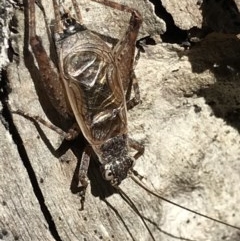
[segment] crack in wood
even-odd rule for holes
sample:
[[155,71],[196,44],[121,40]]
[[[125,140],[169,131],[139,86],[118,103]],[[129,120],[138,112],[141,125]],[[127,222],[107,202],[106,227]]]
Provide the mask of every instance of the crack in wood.
[[175,25],[172,15],[169,13],[167,11],[162,4],[162,2],[158,0],[148,0],[154,5],[155,9],[155,13],[159,18],[163,19],[166,24],[167,28],[166,32],[165,33],[161,35],[163,42],[171,43],[175,43],[182,44],[182,42],[186,41],[187,37],[187,31],[181,29]]
[[26,169],[35,195],[39,203],[42,212],[44,216],[46,221],[48,224],[49,230],[53,237],[56,241],[62,241],[62,240],[59,235],[54,222],[51,214],[46,204],[45,203],[44,197],[38,183],[36,175],[29,159],[28,155],[21,137],[14,123],[11,112],[8,102],[8,98],[9,90],[7,89],[8,83],[8,81],[6,71],[3,70],[2,73],[1,85],[2,89],[0,97],[0,101],[2,104],[2,111],[1,115],[4,119],[5,127],[9,132],[12,136],[12,138],[17,147],[18,152],[21,159]]

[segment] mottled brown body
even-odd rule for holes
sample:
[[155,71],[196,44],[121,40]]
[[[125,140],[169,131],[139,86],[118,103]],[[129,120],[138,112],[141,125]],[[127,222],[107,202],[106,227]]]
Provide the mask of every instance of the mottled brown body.
[[[78,18],[75,19],[65,11],[61,12],[56,0],[53,0],[56,21],[55,28],[54,39],[58,60],[57,66],[54,66],[43,47],[40,38],[36,35],[35,12],[34,0],[29,0],[29,14],[30,44],[39,66],[46,91],[56,109],[64,116],[74,116],[79,129],[83,134],[98,157],[101,164],[101,170],[104,178],[109,181],[115,186],[120,184],[122,180],[126,178],[128,173],[132,169],[134,161],[128,154],[129,145],[139,151],[134,157],[136,158],[143,153],[143,147],[137,143],[128,138],[127,119],[127,109],[131,107],[139,102],[139,95],[137,89],[137,84],[133,68],[135,55],[135,43],[142,20],[141,15],[135,10],[123,5],[106,0],[94,0],[94,1],[119,10],[131,13],[131,16],[128,28],[124,36],[112,50],[100,37],[93,33],[84,26],[76,0],[72,0],[73,5]],[[83,154],[80,166],[79,175],[79,181],[84,188],[88,185],[87,174],[90,158],[90,152],[88,147]],[[134,98],[130,100],[130,96],[132,85],[136,94]]]
[[[113,181],[119,184],[120,180],[124,179],[127,175],[128,170],[132,167],[133,161],[128,157],[127,118],[127,110],[124,91],[120,74],[111,50],[107,44],[89,30],[85,30],[72,35],[67,38],[62,40],[57,43],[58,52],[63,64],[61,68],[66,91],[77,122],[83,134],[97,155],[102,164],[112,163],[113,167],[105,166],[109,169],[114,169],[118,180]],[[106,173],[103,167],[103,172]],[[103,176],[107,178],[106,174]],[[107,174],[109,175],[110,171]]]

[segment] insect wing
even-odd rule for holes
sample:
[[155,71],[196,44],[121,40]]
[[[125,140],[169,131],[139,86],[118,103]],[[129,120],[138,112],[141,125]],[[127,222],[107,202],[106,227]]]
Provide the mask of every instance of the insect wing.
[[85,51],[80,51],[70,54],[65,58],[64,71],[67,78],[67,92],[71,106],[77,121],[84,135],[90,144],[99,144],[117,135],[127,133],[127,127],[126,106],[123,88],[120,79],[117,69],[111,57],[110,53],[104,53],[101,55],[96,52],[87,50]]

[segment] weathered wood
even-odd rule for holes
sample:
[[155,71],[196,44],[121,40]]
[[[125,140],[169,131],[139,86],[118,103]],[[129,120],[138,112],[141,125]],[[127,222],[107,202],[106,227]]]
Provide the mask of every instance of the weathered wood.
[[0,240],[36,240],[43,241],[41,240],[53,241],[54,239],[48,229],[48,225],[43,214],[38,201],[34,193],[33,188],[24,164],[19,155],[16,144],[14,142],[8,130],[0,123],[0,160],[1,158],[0,167]]
[[196,27],[201,28],[203,19],[201,8],[201,3],[199,4],[197,3],[202,1],[189,0],[187,1],[167,0],[162,0],[161,2],[163,6],[166,10],[173,18],[175,25],[182,29],[188,30],[192,28],[192,27]]
[[[129,132],[131,136],[145,144],[145,153],[136,163],[136,170],[146,177],[146,183],[164,196],[184,206],[235,225],[240,224],[239,207],[240,197],[239,190],[240,186],[239,177],[240,163],[239,142],[239,126],[236,121],[229,121],[227,113],[232,113],[239,108],[239,72],[237,62],[239,50],[239,39],[234,36],[212,34],[190,50],[185,50],[177,45],[159,43],[155,46],[146,46],[137,66],[136,73],[140,81],[142,104],[129,111]],[[129,179],[120,184],[122,189],[134,203],[142,216],[142,220],[119,194],[107,195],[111,190],[101,179],[96,163],[92,162],[89,175],[91,182],[86,195],[85,209],[80,211],[80,199],[75,192],[74,178],[83,145],[81,139],[75,141],[70,149],[60,158],[56,150],[63,141],[57,134],[42,125],[38,128],[32,122],[21,116],[13,115],[14,122],[22,139],[28,157],[13,163],[17,155],[15,146],[12,141],[8,144],[4,143],[0,151],[7,150],[8,155],[12,155],[11,159],[1,161],[1,179],[0,192],[4,193],[4,200],[12,197],[7,185],[21,186],[24,194],[25,202],[20,201],[16,207],[26,225],[20,240],[38,240],[26,236],[39,234],[46,223],[37,204],[42,202],[38,195],[28,194],[30,183],[22,163],[29,162],[37,181],[34,185],[40,189],[44,198],[44,203],[49,211],[59,236],[50,236],[49,231],[42,232],[39,240],[135,240],[151,240],[146,224],[156,240],[171,240],[182,239],[218,241],[222,239],[229,240],[239,240],[239,231],[206,219],[164,202],[148,194]],[[56,124],[66,126],[70,124],[65,121],[59,121],[60,117],[53,113],[38,83],[40,81],[37,66],[29,53],[20,51],[20,65],[12,64],[8,70],[12,91],[9,97],[10,106],[14,109],[18,109],[50,119]],[[120,14],[88,1],[82,1],[83,16],[88,27],[104,34],[113,30],[113,37],[118,38],[123,27],[110,28],[109,19],[118,26],[122,24]],[[48,41],[41,12],[37,10],[38,33],[43,39],[46,46]],[[43,1],[46,10],[49,24],[53,17],[52,6],[47,1]],[[16,224],[10,212],[5,217],[16,226],[16,230],[22,230],[21,224]],[[18,13],[19,28],[23,30],[23,13]],[[142,30],[142,36],[159,31],[151,26],[151,31]],[[27,213],[33,202],[35,209],[28,215],[20,214],[23,209]],[[144,1],[138,1],[132,5],[144,9]],[[23,37],[19,39],[20,50],[23,50]],[[20,166],[17,170],[11,169],[16,163]],[[110,13],[105,19],[103,9]],[[24,183],[18,181],[26,175]],[[105,194],[105,201],[98,197]],[[0,211],[0,222],[4,223],[2,216]],[[148,22],[152,25],[154,17]],[[34,197],[33,201],[25,196]],[[14,192],[14,196],[18,201],[18,196]],[[40,216],[38,221],[33,217]],[[8,173],[14,171],[15,176]],[[4,128],[0,133],[7,132]],[[9,224],[9,231],[13,230]]]
[[172,18],[176,26],[183,30],[189,30],[193,28],[212,30],[217,32],[232,33],[238,34],[240,30],[240,17],[239,12],[240,2],[239,0],[231,1],[222,1],[208,0],[210,1],[198,0],[199,1],[191,0],[182,1],[174,0],[162,0],[161,3]]

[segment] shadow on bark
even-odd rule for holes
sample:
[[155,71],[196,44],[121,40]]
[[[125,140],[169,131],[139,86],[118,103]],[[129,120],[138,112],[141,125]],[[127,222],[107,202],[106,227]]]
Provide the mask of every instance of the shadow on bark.
[[216,83],[204,86],[196,92],[197,95],[205,98],[206,102],[212,109],[215,116],[223,119],[230,125],[235,128],[240,132],[240,64],[240,40],[233,34],[238,34],[240,31],[240,14],[238,8],[233,0],[229,1],[224,0],[220,1],[212,0],[203,0],[201,7],[203,18],[203,28],[198,32],[203,39],[194,45],[183,54],[187,56],[192,66],[192,73],[202,73],[205,71],[210,70],[214,75]]

